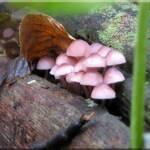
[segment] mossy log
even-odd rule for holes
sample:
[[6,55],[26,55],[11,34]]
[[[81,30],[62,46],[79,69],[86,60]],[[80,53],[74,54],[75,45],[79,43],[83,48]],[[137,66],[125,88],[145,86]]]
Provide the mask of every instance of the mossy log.
[[29,75],[25,77],[17,79],[15,83],[11,85],[4,85],[1,91],[0,98],[0,148],[29,148],[34,144],[38,144],[43,142],[49,140],[72,123],[77,121],[82,114],[88,111],[96,110],[96,117],[86,126],[86,130],[75,138],[72,142],[68,147],[71,148],[127,148],[129,143],[129,128],[122,123],[118,118],[108,113],[105,109],[100,106],[96,106],[92,108],[88,107],[88,106],[82,97],[70,93],[66,90],[61,88],[57,85],[51,83],[37,76],[33,75]]

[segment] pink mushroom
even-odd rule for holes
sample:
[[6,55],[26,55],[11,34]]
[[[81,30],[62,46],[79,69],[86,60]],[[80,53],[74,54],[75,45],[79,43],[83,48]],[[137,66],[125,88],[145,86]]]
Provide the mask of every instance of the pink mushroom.
[[6,28],[3,32],[2,34],[4,38],[11,38],[14,34],[15,33],[13,29],[11,28]]
[[66,75],[74,71],[74,67],[72,65],[68,64],[63,64],[59,66],[58,66],[57,70],[56,68],[55,76],[57,76],[57,77]]
[[126,62],[126,60],[122,53],[121,53],[118,51],[114,50],[112,51],[108,54],[106,58],[106,62],[107,66],[110,66],[122,64]]
[[71,73],[66,76],[66,80],[68,83],[75,82],[80,83],[81,80],[83,76],[84,72],[80,71],[82,72],[75,72]]
[[88,50],[89,52],[89,47],[90,47],[88,43],[86,41],[80,40],[76,40],[74,41],[73,41],[67,49],[66,55],[67,54],[68,56],[77,57],[81,57],[85,56],[85,54]]
[[40,59],[37,64],[36,68],[37,70],[41,70],[46,71],[45,76],[46,80],[48,78],[49,70],[54,66],[55,62],[53,58],[49,57],[44,57]]
[[37,64],[37,69],[40,70],[46,70],[50,69],[54,66],[55,62],[53,58],[48,57],[44,57],[40,59]]
[[115,92],[111,87],[106,84],[101,84],[95,87],[94,88],[91,94],[91,98],[95,99],[99,99],[103,100],[108,99],[114,99],[116,97],[116,93]]
[[[81,84],[84,90],[86,97],[90,97],[89,93],[93,99],[101,99],[103,100],[108,99],[112,99],[116,97],[116,94],[114,90],[107,84],[111,84],[123,81],[125,79],[123,75],[119,70],[114,67],[110,68],[106,71],[106,66],[112,66],[124,63],[126,62],[125,57],[119,52],[108,47],[104,46],[99,43],[93,43],[90,47],[88,43],[82,40],[75,40],[75,41],[71,43],[66,52],[66,54],[61,54],[57,57],[56,62],[56,63],[51,70],[50,73],[51,74],[55,76],[55,78],[59,79],[61,83],[65,85],[65,87],[68,87],[67,81],[70,85],[68,86],[73,85],[73,88],[79,91],[81,87],[80,84]],[[103,76],[98,72],[98,68],[103,68],[102,71],[105,72],[104,79]]]
[[75,65],[75,63],[78,61],[74,58],[70,57],[65,54],[60,54],[56,59],[56,65],[60,65],[66,63],[68,64]]
[[85,72],[80,71],[82,72],[75,72],[71,73],[66,76],[66,81],[71,84],[69,84],[69,89],[72,91],[76,93],[80,93],[79,92],[81,88],[81,85],[79,84],[81,80],[84,73]]
[[103,78],[101,74],[97,71],[89,71],[84,74],[80,83],[82,85],[93,86],[97,86],[97,85],[102,83],[103,82]]
[[59,66],[56,66],[56,68],[54,68],[53,72],[52,72],[57,80],[58,78],[62,84],[66,89],[67,87],[66,79],[65,79],[67,74],[71,73],[72,71],[73,73],[74,67],[72,65],[68,64],[63,64]]
[[85,66],[85,67],[90,68],[102,68],[106,66],[105,59],[101,57],[97,54],[93,53],[95,54],[92,54],[86,58],[84,62]]
[[[54,65],[51,70],[50,73],[51,75],[55,75],[56,71],[58,67],[58,65]],[[55,76],[56,79],[58,79],[60,78]]]
[[105,58],[112,49],[108,47],[105,46],[101,48],[98,52],[98,53],[100,56]]
[[95,86],[102,83],[103,81],[103,77],[102,76],[98,71],[94,70],[87,70],[87,72],[83,75],[81,80],[80,83],[83,87],[83,88],[85,95],[87,98],[90,97],[90,94],[93,88],[93,86]]
[[85,71],[86,71],[86,68],[84,62],[85,62],[85,58],[81,58],[76,64],[74,68],[74,72]]
[[87,57],[92,54],[95,53],[96,53],[104,46],[102,44],[98,43],[92,43],[94,44],[90,45],[90,50],[86,52],[85,56]]
[[125,77],[123,75],[117,68],[113,67],[114,68],[109,68],[106,72],[104,77],[104,81],[106,84],[110,84],[120,82],[125,80]]

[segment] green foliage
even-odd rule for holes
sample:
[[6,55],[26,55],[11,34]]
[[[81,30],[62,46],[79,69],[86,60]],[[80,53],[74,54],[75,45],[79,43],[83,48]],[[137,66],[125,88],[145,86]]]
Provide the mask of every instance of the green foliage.
[[138,20],[138,28],[137,33],[136,46],[134,62],[134,66],[133,83],[132,101],[131,114],[131,148],[134,149],[142,149],[143,145],[143,141],[144,121],[144,104],[145,84],[145,75],[147,47],[148,47],[148,41],[147,37],[148,29],[149,9],[150,7],[149,3],[140,3],[139,17]]

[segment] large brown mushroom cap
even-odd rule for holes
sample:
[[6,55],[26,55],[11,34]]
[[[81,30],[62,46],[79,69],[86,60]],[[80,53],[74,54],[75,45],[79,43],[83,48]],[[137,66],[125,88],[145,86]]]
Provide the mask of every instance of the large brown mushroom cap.
[[30,62],[31,62],[36,59],[39,59],[45,56],[50,56],[55,57],[59,54],[66,51],[67,48],[74,39],[65,29],[62,24],[61,24],[51,17],[43,14],[27,14],[22,20],[19,29],[19,37],[20,41],[21,55],[22,55]]

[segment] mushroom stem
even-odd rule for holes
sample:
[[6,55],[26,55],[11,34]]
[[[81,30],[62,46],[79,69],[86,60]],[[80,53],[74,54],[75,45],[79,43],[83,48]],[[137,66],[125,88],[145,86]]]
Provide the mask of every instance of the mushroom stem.
[[104,107],[105,107],[106,102],[104,98],[101,102],[101,106]]
[[36,67],[36,64],[32,62],[28,62],[28,65],[31,73],[34,69],[36,69],[35,65]]
[[49,71],[51,70],[46,70],[44,76],[44,78],[48,80],[49,75]]
[[81,85],[78,83],[70,83],[68,86],[69,91],[70,91],[76,94],[80,94]]
[[83,86],[83,89],[85,97],[88,98],[90,97],[90,94],[88,88],[85,86]]
[[106,70],[107,72],[108,67],[107,66],[104,68],[102,68],[102,74],[104,77]]
[[60,82],[63,88],[69,89],[68,88],[68,83],[66,81],[64,77],[60,77]]
[[75,93],[79,93],[80,91],[80,85],[77,83],[73,83],[73,88],[75,88]]
[[115,84],[111,84],[111,87],[114,91],[115,89]]
[[93,89],[93,87],[92,86],[88,86],[88,92],[91,93]]
[[102,100],[96,99],[92,99],[95,103],[103,107],[105,107],[106,101],[105,103],[105,99],[100,99]]

